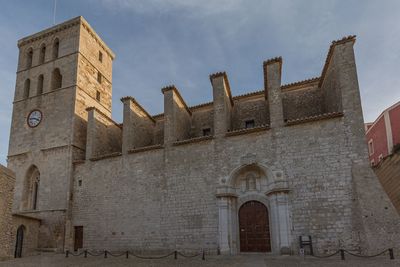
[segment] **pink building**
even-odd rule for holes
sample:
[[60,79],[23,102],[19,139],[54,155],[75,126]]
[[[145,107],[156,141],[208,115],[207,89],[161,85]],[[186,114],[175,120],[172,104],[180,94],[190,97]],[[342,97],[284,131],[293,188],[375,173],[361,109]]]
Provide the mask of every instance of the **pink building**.
[[393,146],[400,143],[400,102],[397,103],[383,111],[380,115],[374,122],[365,124],[367,143],[368,141],[369,158],[372,165],[377,165],[383,158],[392,153]]

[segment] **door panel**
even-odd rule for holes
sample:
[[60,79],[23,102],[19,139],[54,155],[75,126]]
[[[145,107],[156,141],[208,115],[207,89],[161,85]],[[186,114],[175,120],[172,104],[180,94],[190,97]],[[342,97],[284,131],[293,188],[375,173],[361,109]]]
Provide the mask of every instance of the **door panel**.
[[269,224],[268,211],[266,207],[261,203],[257,201],[250,201],[243,204],[239,210],[240,244],[240,252],[267,252],[271,251]]
[[83,226],[75,226],[75,234],[74,247],[74,251],[76,251],[81,248],[83,248]]

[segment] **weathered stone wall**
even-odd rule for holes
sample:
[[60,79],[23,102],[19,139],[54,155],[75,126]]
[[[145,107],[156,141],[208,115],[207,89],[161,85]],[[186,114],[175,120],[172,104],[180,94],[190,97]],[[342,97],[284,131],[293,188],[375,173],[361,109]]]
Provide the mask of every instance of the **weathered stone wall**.
[[[86,107],[94,107],[111,118],[112,100],[112,62],[114,55],[99,38],[93,38],[94,30],[86,23],[82,23],[80,28],[79,43],[79,53],[76,66],[77,72],[77,80],[75,106],[74,129],[74,137],[73,141],[74,145],[85,150],[87,131],[87,119],[88,121]],[[98,73],[102,74],[101,81],[98,81]],[[99,59],[99,53],[102,54],[102,60]],[[100,99],[97,98],[97,94],[99,94]]]
[[89,159],[97,157],[114,153],[122,153],[122,131],[121,127],[105,115],[94,108],[89,108],[88,111],[89,115],[88,116],[87,141],[86,150],[86,158]]
[[122,145],[124,153],[131,149],[143,147],[155,144],[154,143],[154,134],[155,120],[137,103],[135,99],[128,97],[122,99],[124,104],[123,127],[123,141]]
[[[240,241],[237,236],[237,213],[226,214],[226,222],[220,220],[224,213],[224,204],[227,210],[234,211],[245,201],[255,199],[265,204],[271,212],[273,252],[278,253],[286,248],[278,244],[281,238],[289,238],[289,250],[297,251],[299,235],[312,235],[315,250],[320,253],[335,251],[339,248],[367,251],[375,251],[383,248],[386,241],[395,247],[397,238],[394,227],[399,221],[382,190],[374,181],[368,167],[360,101],[351,40],[332,47],[328,59],[326,73],[321,82],[327,92],[321,94],[315,86],[303,90],[281,91],[281,61],[280,57],[264,63],[265,87],[267,91],[271,128],[260,128],[256,131],[229,131],[251,115],[259,117],[259,121],[266,119],[265,101],[252,95],[248,100],[237,101],[233,106],[226,74],[218,73],[210,76],[213,89],[213,120],[214,138],[171,144],[178,139],[188,138],[189,125],[198,132],[200,121],[210,120],[208,110],[199,116],[193,114],[190,124],[190,113],[174,89],[163,90],[165,101],[165,147],[139,153],[127,154],[94,162],[86,161],[76,166],[75,175],[84,185],[74,184],[73,215],[72,225],[84,226],[84,248],[119,250],[133,249],[146,250],[205,248],[216,249],[221,245],[223,232],[228,230],[226,243],[237,250]],[[268,181],[276,181],[277,172],[282,182],[288,184],[281,189],[288,196],[279,195],[280,191],[264,192],[255,190],[238,197],[225,184],[239,168],[255,165],[265,168]],[[283,120],[343,110],[343,116],[339,113],[336,117],[299,121],[295,124],[288,124]],[[324,102],[335,101],[334,97],[340,98],[339,103],[321,109]],[[290,106],[296,107],[303,105],[316,105],[308,110],[302,106],[296,115]],[[367,192],[373,192],[380,200],[373,203]],[[226,188],[227,192],[216,195],[220,187]],[[381,222],[379,236],[371,230],[378,227]],[[325,87],[329,80],[335,81],[335,86]],[[96,200],[98,195],[108,196],[102,201]],[[159,115],[156,120],[162,121]]]
[[373,169],[389,198],[399,214],[400,212],[400,153],[398,152],[387,157],[382,161]]
[[[99,70],[106,80],[110,83],[112,83],[112,66],[114,55],[106,45],[103,41],[98,38],[94,38],[94,35],[98,36],[88,23],[81,23],[82,27],[80,28],[79,43],[79,50],[81,55],[94,67]],[[111,101],[111,87],[109,87],[107,91],[107,100]],[[99,52],[103,53],[102,54],[102,59],[100,62],[99,56]],[[108,107],[111,107],[111,102],[110,102]]]
[[332,56],[326,70],[325,76],[323,82],[319,85],[321,89],[323,98],[323,104],[322,108],[324,112],[328,113],[342,110],[342,100],[340,92],[338,77],[337,69],[335,68],[336,64],[337,58],[336,56]]
[[[96,106],[98,105],[103,107],[101,108],[106,110],[105,114],[111,115],[111,105],[112,85],[110,80],[106,76],[102,76],[100,83],[97,79],[98,71],[97,67],[83,56],[79,54],[78,63],[78,69],[77,86],[83,90],[89,97],[97,102]],[[100,94],[100,100],[97,100],[96,97],[97,92],[101,93]]]
[[377,178],[369,166],[367,149],[359,88],[358,83],[353,45],[355,40],[350,41],[343,41],[334,42],[330,51],[332,56],[327,58],[331,60],[328,65],[335,69],[335,75],[332,79],[336,79],[336,85],[340,90],[340,102],[341,111],[345,114],[343,129],[346,135],[346,146],[350,152],[348,158],[351,163],[352,185],[353,195],[354,199],[353,204],[354,214],[353,222],[356,227],[355,235],[359,235],[361,240],[362,250],[377,251],[381,250],[386,247],[400,247],[400,234],[398,230],[400,226],[400,220],[396,211],[379,183]]
[[[111,66],[113,54],[81,17],[46,31],[19,41],[23,63],[27,45],[35,46],[34,63],[42,38],[60,36],[61,48],[73,52],[49,63],[18,72],[9,151],[9,167],[17,174],[13,209],[21,214],[42,219],[39,234],[38,247],[62,249],[64,231],[66,248],[73,249],[73,226],[84,226],[84,247],[90,249],[124,250],[131,249],[155,250],[201,248],[216,249],[222,245],[224,252],[237,253],[239,245],[237,214],[239,206],[250,200],[259,201],[267,207],[271,216],[271,246],[274,254],[298,250],[298,235],[312,235],[315,248],[319,253],[335,251],[340,247],[374,252],[388,246],[399,246],[399,218],[368,165],[361,106],[353,49],[354,37],[332,43],[322,75],[318,80],[318,89],[283,88],[281,84],[282,58],[276,58],[264,62],[265,95],[255,93],[233,99],[226,73],[217,73],[210,76],[213,92],[212,108],[203,107],[190,110],[174,86],[163,88],[165,113],[156,117],[153,133],[147,126],[123,144],[146,146],[154,136],[154,144],[165,144],[146,151],[122,154],[122,127],[111,120]],[[37,80],[39,73],[52,71],[55,66],[60,67],[63,78],[62,88],[26,99],[21,99],[26,78]],[[37,210],[23,210],[21,205],[24,195],[28,169],[34,165],[41,174]],[[241,191],[235,182],[237,170],[256,168],[263,170],[263,185]],[[43,111],[43,121],[36,129],[26,127],[26,116],[34,107]],[[243,130],[243,122],[253,118],[258,126],[266,122],[271,126]],[[213,137],[186,140],[201,135],[202,126],[211,125]],[[284,122],[305,115],[320,115],[310,119]],[[316,83],[315,79],[309,84],[303,81],[304,88]],[[103,52],[103,63],[98,59],[99,51]],[[102,73],[102,82],[97,80],[97,72]],[[324,117],[326,112],[339,112]],[[130,133],[129,122],[124,128]],[[100,91],[100,100],[95,98]]]
[[175,87],[171,86],[172,87],[167,87],[162,90],[164,97],[164,143],[167,144],[175,142],[179,140],[184,140],[190,138],[191,118],[191,114],[188,109],[184,101]]
[[203,136],[203,130],[209,128],[212,136],[213,132],[213,120],[214,118],[212,106],[207,106],[209,107],[203,107],[196,109],[192,111],[191,130],[191,137],[198,137]]
[[[56,89],[52,88],[52,80],[53,70],[57,68],[59,69],[62,76],[62,81],[61,88],[73,90],[71,88],[76,82],[76,68],[71,68],[76,61],[77,57],[78,57],[76,53],[73,53],[60,58],[57,60],[52,60],[26,70],[22,70],[17,72],[17,76],[15,94],[14,101],[21,101],[25,99],[24,94],[24,88],[26,79],[30,79],[30,89],[29,98],[40,98],[44,95],[47,95],[59,90],[59,88]],[[42,94],[38,94],[38,79],[41,74],[44,78],[43,83],[43,89]]]
[[14,257],[15,246],[16,242],[16,236],[18,227],[22,225],[24,228],[24,241],[22,249],[22,256],[32,255],[37,253],[38,244],[39,228],[40,220],[26,216],[16,215],[12,215],[12,205],[15,180],[15,174],[9,169],[1,165],[0,166],[0,243],[0,261],[9,258]]
[[[53,32],[60,26],[58,25],[22,39],[18,41],[19,51],[19,57],[18,61],[17,72],[27,71],[31,71],[40,67],[41,70],[44,65],[50,65],[54,62],[53,51],[54,40],[59,39],[59,49],[58,58],[68,57],[78,51],[79,41],[79,28],[77,19],[73,19],[62,24],[69,25],[61,31]],[[27,52],[31,47],[33,50],[32,68],[27,68]],[[41,64],[39,60],[41,46],[46,45],[45,63]],[[36,39],[37,37],[41,38],[37,41],[31,41]]]
[[232,129],[232,109],[233,101],[231,97],[230,89],[226,74],[224,73],[216,73],[218,74],[211,75],[210,78],[213,89],[213,103],[214,117],[213,115],[214,123],[214,135],[219,136],[224,135],[228,131]]
[[[347,152],[345,146],[341,118],[330,121],[294,126],[279,130],[280,138],[270,131],[257,134],[242,135],[217,142],[216,140],[178,146],[162,150],[157,150],[94,162],[77,165],[75,176],[83,180],[83,186],[74,185],[74,225],[84,225],[84,248],[124,250],[130,248],[138,249],[209,248],[216,249],[218,245],[218,213],[215,196],[215,191],[221,180],[228,177],[233,170],[241,165],[241,158],[249,153],[256,154],[259,162],[273,170],[281,169],[290,180],[293,246],[297,246],[298,235],[309,234],[313,236],[316,248],[320,250],[336,248],[340,241],[348,247],[359,242],[352,239],[351,178],[351,165],[346,159]],[[109,196],[103,201],[99,201],[98,195]],[[216,146],[230,148],[219,151]],[[118,196],[111,192],[119,192]]]
[[0,164],[0,230],[0,260],[12,257],[13,250],[12,237],[12,207],[13,192],[15,180],[15,176],[13,172]]
[[250,120],[254,120],[256,126],[268,124],[267,115],[267,106],[264,94],[262,95],[244,98],[239,100],[235,100],[232,112],[232,126],[233,130],[237,129],[241,129],[245,128],[245,121]]
[[[72,135],[72,131],[73,107],[70,105],[60,104],[61,98],[66,103],[73,103],[74,93],[72,88],[65,88],[50,93],[14,103],[9,146],[8,156],[11,156],[36,150],[45,149],[66,145],[68,145]],[[35,109],[39,109],[42,114],[42,121],[36,128],[30,128],[27,124],[27,118],[30,112]],[[51,131],[47,130],[51,127]]]
[[[111,66],[113,54],[102,42],[82,17],[78,17],[38,33],[19,40],[18,45],[20,49],[9,149],[8,167],[16,173],[16,180],[13,207],[13,212],[26,216],[38,218],[42,220],[39,232],[38,248],[51,248],[61,250],[63,245],[65,218],[69,198],[71,194],[70,185],[72,178],[72,162],[77,159],[85,159],[87,113],[86,108],[93,106],[107,114],[111,114]],[[27,172],[33,166],[37,167],[40,174],[37,210],[30,210],[22,205],[23,199],[27,197]],[[27,124],[27,116],[34,108],[42,111],[42,121],[36,128],[30,128]],[[59,68],[62,78],[61,88],[55,89],[51,87],[52,73],[55,68]],[[28,77],[31,81],[29,98],[24,99],[24,84]],[[44,76],[43,93],[39,95],[37,90],[39,74]],[[31,67],[27,69],[27,51],[33,47],[33,58]],[[44,63],[39,64],[40,48],[46,43],[46,51]],[[53,45],[56,39],[60,40],[58,57],[53,57]],[[101,98],[98,102],[93,91],[96,87],[101,91]],[[100,84],[97,80],[97,73],[96,68],[100,70],[103,76]],[[104,51],[101,63],[98,58],[98,51]]]
[[[61,249],[63,241],[63,229],[54,231],[51,229],[58,228],[64,224],[64,214],[67,207],[67,197],[69,189],[66,185],[70,178],[70,166],[68,160],[72,159],[69,146],[63,146],[50,149],[34,151],[15,156],[9,158],[8,163],[9,168],[16,171],[16,180],[13,204],[13,212],[31,217],[34,217],[42,220],[40,230],[38,245],[39,248],[57,248]],[[40,178],[37,201],[37,210],[24,209],[22,203],[26,193],[25,189],[28,171],[33,166],[37,167],[40,174]]]
[[163,117],[161,118],[156,120],[156,122],[154,132],[154,144],[163,144],[164,142],[164,119]]
[[12,251],[14,254],[17,233],[18,227],[23,226],[24,230],[24,236],[22,250],[22,257],[34,255],[38,255],[38,244],[39,230],[41,221],[32,217],[21,215],[13,215],[12,234]]
[[282,96],[282,100],[284,116],[284,119],[289,120],[306,117],[318,115],[323,113],[322,109],[324,102],[322,98],[321,90],[318,86],[314,85],[313,87],[308,87],[302,88],[295,90],[287,90],[283,91]]

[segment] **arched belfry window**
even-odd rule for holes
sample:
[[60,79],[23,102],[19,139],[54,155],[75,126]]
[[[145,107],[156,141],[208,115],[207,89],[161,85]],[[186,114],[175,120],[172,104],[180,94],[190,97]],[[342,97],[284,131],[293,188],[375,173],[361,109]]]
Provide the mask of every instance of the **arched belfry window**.
[[30,79],[26,79],[24,84],[24,88],[23,97],[24,99],[29,98],[30,94]]
[[39,75],[37,83],[37,95],[39,95],[43,93],[43,89],[44,77],[43,75]]
[[53,70],[52,77],[52,90],[57,89],[62,87],[62,76],[59,69],[57,68]]
[[33,51],[32,47],[31,49],[30,47],[27,52],[26,59],[26,68],[28,68],[32,67]]
[[43,43],[40,50],[39,63],[40,64],[41,64],[45,62],[46,48],[46,47]]
[[31,166],[27,172],[25,181],[24,186],[22,202],[22,208],[28,210],[34,210],[38,209],[39,190],[40,186],[40,173],[37,167],[35,166]]
[[57,59],[59,56],[59,44],[60,46],[59,40],[60,39],[56,38],[53,43],[53,50],[52,48],[53,52],[52,50],[53,55],[53,59]]

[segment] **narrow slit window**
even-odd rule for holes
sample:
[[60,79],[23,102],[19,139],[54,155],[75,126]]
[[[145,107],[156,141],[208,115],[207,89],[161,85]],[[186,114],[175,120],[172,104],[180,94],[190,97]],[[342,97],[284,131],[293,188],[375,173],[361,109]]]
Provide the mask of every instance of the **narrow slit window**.
[[98,60],[101,62],[103,62],[103,55],[101,51],[99,51]]
[[33,51],[33,50],[34,49],[30,48],[27,53],[26,66],[28,68],[32,67]]
[[97,80],[100,85],[102,82],[102,75],[99,71],[97,74]]
[[30,94],[30,79],[26,79],[24,85],[24,93],[23,97],[24,99],[29,98]]
[[210,128],[206,128],[204,129],[203,130],[203,136],[210,136],[211,134],[211,129]]
[[46,46],[44,45],[41,46],[39,61],[39,64],[43,64],[45,62]]
[[254,120],[248,120],[246,121],[245,122],[245,127],[246,129],[250,128],[254,128],[255,127],[255,123]]
[[57,39],[56,38],[53,44],[53,59],[57,59],[59,56],[59,40]]
[[101,93],[98,91],[96,91],[96,100],[100,102],[101,98]]
[[32,205],[32,209],[35,210],[37,209],[38,195],[39,186],[39,182],[38,180],[34,182],[33,189],[33,196]]
[[41,75],[38,77],[37,88],[37,95],[39,95],[43,93],[43,89],[44,77],[45,76]]

